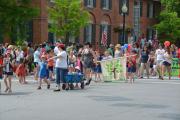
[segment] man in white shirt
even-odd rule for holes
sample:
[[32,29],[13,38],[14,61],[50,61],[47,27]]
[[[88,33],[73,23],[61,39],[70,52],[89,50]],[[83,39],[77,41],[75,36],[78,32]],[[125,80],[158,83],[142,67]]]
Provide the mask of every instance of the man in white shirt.
[[162,47],[163,46],[159,45],[159,49],[157,49],[155,53],[155,56],[156,60],[155,58],[156,62],[156,67],[157,71],[159,74],[159,78],[161,78],[161,74],[160,70],[162,62],[164,61],[164,57],[165,51]]

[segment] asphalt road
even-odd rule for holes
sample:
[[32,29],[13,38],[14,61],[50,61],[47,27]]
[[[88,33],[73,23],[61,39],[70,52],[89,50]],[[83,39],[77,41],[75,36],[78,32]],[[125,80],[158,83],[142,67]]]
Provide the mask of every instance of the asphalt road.
[[135,84],[121,83],[93,83],[88,87],[83,90],[62,91],[54,94],[53,89],[55,88],[55,84],[52,84],[51,90],[47,90],[45,84],[42,90],[36,90],[37,84],[30,80],[28,85],[19,85],[15,80],[13,83],[13,94],[8,94],[2,93],[0,96],[0,120],[180,120],[180,80],[163,80],[151,79],[147,80],[136,80]]

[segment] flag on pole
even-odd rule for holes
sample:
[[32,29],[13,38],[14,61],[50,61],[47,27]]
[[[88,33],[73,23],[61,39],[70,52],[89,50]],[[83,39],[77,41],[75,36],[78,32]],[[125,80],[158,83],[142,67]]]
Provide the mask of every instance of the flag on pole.
[[105,29],[102,33],[101,43],[103,46],[107,46],[107,31]]

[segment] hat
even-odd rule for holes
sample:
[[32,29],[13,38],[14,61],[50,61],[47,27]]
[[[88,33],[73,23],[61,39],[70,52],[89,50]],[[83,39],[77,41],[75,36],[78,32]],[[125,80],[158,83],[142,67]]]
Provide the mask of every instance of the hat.
[[114,45],[112,44],[110,44],[110,47],[114,47]]
[[117,48],[121,48],[121,46],[122,45],[118,44],[114,47]]
[[65,45],[64,44],[58,44],[58,47],[63,48],[61,49],[65,48]]

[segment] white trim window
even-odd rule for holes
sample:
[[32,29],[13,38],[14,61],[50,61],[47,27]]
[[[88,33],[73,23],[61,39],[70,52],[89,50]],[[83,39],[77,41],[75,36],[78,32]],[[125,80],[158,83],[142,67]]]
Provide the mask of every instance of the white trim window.
[[88,24],[85,28],[85,44],[87,42],[91,43],[92,41],[92,24]]
[[147,5],[147,17],[149,18],[153,18],[154,16],[154,6],[153,2],[148,2]]
[[89,8],[92,8],[96,7],[96,0],[84,0],[84,5]]
[[102,8],[102,9],[106,10],[110,10],[112,5],[112,0],[101,0]]

